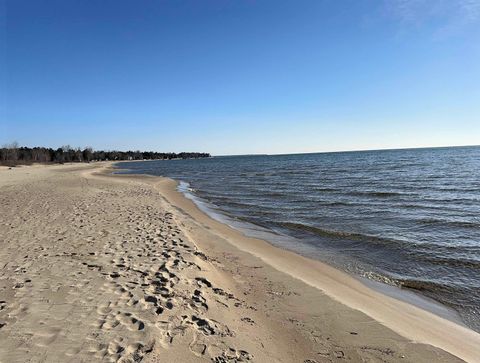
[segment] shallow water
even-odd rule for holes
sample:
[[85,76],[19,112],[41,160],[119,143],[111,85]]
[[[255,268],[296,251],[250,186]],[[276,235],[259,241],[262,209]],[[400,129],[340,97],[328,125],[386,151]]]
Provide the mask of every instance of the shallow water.
[[467,325],[480,332],[480,147],[464,147],[356,152],[261,156],[216,157],[207,159],[142,162],[119,164],[132,172],[166,176],[189,183],[190,191],[197,199],[206,201],[210,207],[239,221],[246,221],[258,226],[257,233],[276,233],[273,243],[305,255],[322,260],[360,276],[398,286],[408,287],[457,310]]

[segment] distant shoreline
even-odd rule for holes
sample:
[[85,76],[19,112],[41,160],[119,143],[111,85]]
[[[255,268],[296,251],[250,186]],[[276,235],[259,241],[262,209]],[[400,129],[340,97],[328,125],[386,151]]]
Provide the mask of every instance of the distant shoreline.
[[56,163],[61,164],[71,162],[80,162],[85,163],[104,161],[138,161],[153,160],[176,159],[204,158],[212,156],[208,153],[192,152],[182,152],[178,153],[168,152],[141,151],[95,150],[90,147],[82,148],[73,148],[68,145],[56,149],[45,147],[31,147],[19,146],[16,142],[0,148],[0,165],[12,166],[21,165],[28,165],[34,163]]

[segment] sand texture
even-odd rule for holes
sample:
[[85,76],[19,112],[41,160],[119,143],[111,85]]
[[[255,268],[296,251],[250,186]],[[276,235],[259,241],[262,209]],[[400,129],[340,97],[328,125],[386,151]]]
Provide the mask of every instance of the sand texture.
[[[421,333],[416,343],[371,317],[368,311],[339,302],[343,295],[332,296],[294,273],[284,273],[281,267],[248,250],[248,243],[241,246],[241,237],[219,227],[174,191],[175,182],[162,178],[108,175],[109,164],[36,166],[0,170],[0,362],[262,362],[462,362],[458,357],[428,343],[428,334]],[[474,362],[476,351],[471,347],[478,335],[466,333],[463,359]],[[275,254],[273,247],[262,252]],[[439,332],[448,337],[449,331]]]

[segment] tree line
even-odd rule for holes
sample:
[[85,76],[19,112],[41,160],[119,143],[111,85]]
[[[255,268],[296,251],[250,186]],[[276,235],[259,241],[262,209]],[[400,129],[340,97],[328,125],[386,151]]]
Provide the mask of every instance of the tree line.
[[13,143],[8,145],[4,145],[0,150],[0,163],[4,165],[15,165],[35,163],[54,163],[106,161],[139,160],[175,159],[200,158],[211,157],[209,153],[188,152],[174,153],[163,153],[151,151],[112,151],[94,150],[90,147],[82,148],[74,148],[68,145],[56,149],[43,147],[19,147],[17,143]]

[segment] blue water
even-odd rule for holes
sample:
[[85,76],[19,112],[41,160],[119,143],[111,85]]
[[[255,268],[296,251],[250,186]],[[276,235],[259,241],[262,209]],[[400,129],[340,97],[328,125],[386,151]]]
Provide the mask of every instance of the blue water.
[[[214,157],[207,159],[120,163],[120,167],[129,168],[130,172],[166,176],[188,183],[195,197],[205,201],[222,213],[236,220],[247,222],[278,235],[278,245],[327,262],[354,274],[404,288],[412,289],[457,310],[466,324],[480,332],[480,147],[463,147],[287,155]],[[286,245],[284,236],[289,237]]]

